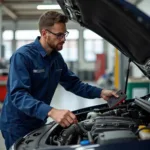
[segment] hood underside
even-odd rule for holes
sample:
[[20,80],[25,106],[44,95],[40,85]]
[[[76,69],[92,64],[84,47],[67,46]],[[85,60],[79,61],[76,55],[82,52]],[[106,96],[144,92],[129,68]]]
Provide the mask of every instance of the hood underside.
[[150,77],[150,18],[143,13],[134,6],[131,4],[123,0],[58,0],[59,5],[60,5],[64,12],[69,18],[71,20],[73,20],[79,23],[80,25],[85,27],[91,30],[99,35],[105,39],[113,45],[120,51],[134,62],[149,79]]

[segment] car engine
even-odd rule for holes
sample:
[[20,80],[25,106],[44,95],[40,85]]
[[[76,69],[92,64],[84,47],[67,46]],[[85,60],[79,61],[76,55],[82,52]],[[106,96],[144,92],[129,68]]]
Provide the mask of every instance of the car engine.
[[85,141],[85,140],[89,141],[90,144],[95,143],[99,144],[110,143],[115,140],[117,142],[124,140],[135,140],[136,138],[136,136],[132,133],[136,131],[137,127],[137,123],[131,119],[129,118],[120,117],[110,116],[104,116],[102,117],[97,117],[93,119],[89,119],[81,122],[80,123],[71,125],[68,129],[63,130],[57,138],[55,135],[55,141],[54,139],[50,141],[52,145],[52,143],[56,143],[59,145],[64,145],[77,144],[84,143],[80,141]]
[[107,111],[102,113],[97,110],[88,113],[86,119],[76,124],[74,124],[69,127],[65,129],[63,129],[59,126],[56,127],[56,131],[54,136],[52,136],[53,134],[49,137],[49,144],[52,145],[57,145],[59,146],[64,145],[85,144],[94,144],[92,143],[101,144],[107,144],[117,142],[127,141],[134,140],[138,140],[139,131],[138,129],[140,125],[148,126],[150,120],[147,120],[147,116],[146,112],[140,110],[139,107],[137,110],[136,106],[129,106],[128,104],[128,108],[119,108]]
[[[16,150],[20,150],[24,148],[28,148],[56,146],[64,146],[81,145],[85,145],[96,144],[103,145],[117,143],[135,141],[141,140],[150,139],[150,104],[145,97],[144,99],[136,99],[133,101],[127,101],[123,104],[121,104],[115,108],[112,109],[108,108],[107,104],[91,107],[93,108],[79,110],[75,112],[78,119],[78,124],[73,124],[67,128],[63,128],[55,122],[52,122],[30,133],[15,143]],[[146,130],[146,132],[143,131]]]

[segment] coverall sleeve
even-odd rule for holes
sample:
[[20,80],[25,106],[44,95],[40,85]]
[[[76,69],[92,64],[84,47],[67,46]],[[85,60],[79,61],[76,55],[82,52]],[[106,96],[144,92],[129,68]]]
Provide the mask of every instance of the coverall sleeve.
[[60,81],[60,83],[66,90],[71,92],[77,95],[82,97],[91,99],[96,98],[100,98],[100,96],[102,89],[95,86],[92,86],[86,83],[83,83],[73,72],[69,70],[65,62],[64,61],[64,65]]
[[44,121],[47,117],[48,112],[50,111],[52,107],[51,107],[40,100],[34,98],[31,94],[31,80],[29,70],[29,61],[27,57],[24,54],[20,53],[15,53],[12,57],[10,63],[10,70],[8,83],[10,87],[10,94],[12,102],[13,105],[18,109],[28,115],[32,117],[35,117]]

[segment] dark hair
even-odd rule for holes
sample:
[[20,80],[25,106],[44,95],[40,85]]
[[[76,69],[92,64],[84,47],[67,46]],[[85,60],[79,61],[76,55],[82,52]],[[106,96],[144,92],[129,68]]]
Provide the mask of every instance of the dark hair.
[[47,28],[54,25],[56,23],[67,23],[68,21],[68,20],[67,16],[64,15],[58,12],[54,11],[48,11],[43,14],[41,16],[39,20],[39,30],[41,33],[42,29]]

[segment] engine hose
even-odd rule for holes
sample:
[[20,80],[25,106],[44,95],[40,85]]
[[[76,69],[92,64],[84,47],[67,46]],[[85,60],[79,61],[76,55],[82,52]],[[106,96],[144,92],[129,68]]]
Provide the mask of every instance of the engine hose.
[[80,144],[81,138],[80,134],[78,137],[77,144]]
[[69,136],[65,144],[65,145],[69,145],[72,139],[73,135],[69,135]]
[[97,135],[94,139],[94,141],[97,141],[98,137]]
[[52,137],[49,138],[50,146],[52,143]]
[[94,143],[92,136],[90,131],[87,132],[89,142],[92,144]]
[[84,128],[82,125],[83,124],[78,123],[76,124],[80,130],[84,133],[85,133],[89,132],[85,129]]
[[58,141],[54,139],[58,137],[57,136],[56,134],[53,138],[53,143],[58,144],[56,145],[61,146],[61,143]]

